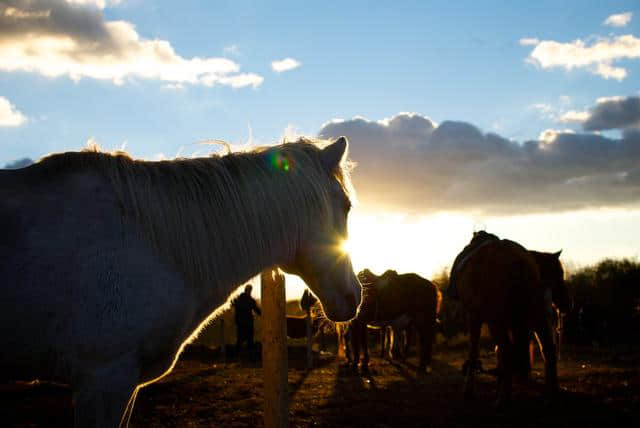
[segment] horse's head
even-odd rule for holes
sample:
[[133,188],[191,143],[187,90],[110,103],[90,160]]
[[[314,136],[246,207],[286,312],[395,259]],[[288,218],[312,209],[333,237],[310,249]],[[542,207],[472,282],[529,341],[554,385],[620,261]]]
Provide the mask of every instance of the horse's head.
[[317,298],[310,293],[308,289],[305,289],[301,298],[299,305],[301,309],[305,312],[309,312],[311,311],[311,307],[317,302]]
[[378,277],[372,272],[367,268],[365,268],[365,269],[359,272],[357,276],[363,286],[368,285],[374,285]]
[[[347,151],[347,139],[342,137],[323,149],[313,150],[313,156],[318,158],[309,167],[315,171],[309,171],[305,179],[311,179],[315,182],[309,186],[306,205],[308,222],[298,238],[293,259],[281,265],[282,269],[301,277],[320,300],[327,317],[335,321],[346,321],[354,317],[361,300],[361,289],[360,284],[353,270],[349,255],[344,252],[342,243],[347,239],[347,219],[351,204],[344,187],[347,178],[344,174],[342,163]],[[297,171],[304,175],[306,171]]]
[[567,287],[564,281],[564,271],[561,263],[559,259],[561,251],[554,253],[546,253],[534,252],[540,272],[541,280],[544,286],[551,290],[552,297],[552,301],[561,312],[566,313],[570,308],[570,299]]

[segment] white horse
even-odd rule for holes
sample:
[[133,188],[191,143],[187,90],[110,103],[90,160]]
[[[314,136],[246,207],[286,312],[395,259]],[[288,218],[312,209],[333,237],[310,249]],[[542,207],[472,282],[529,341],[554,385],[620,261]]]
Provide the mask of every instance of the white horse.
[[0,170],[0,279],[0,376],[5,379],[45,379],[72,385],[76,427],[127,425],[138,389],[169,373],[184,345],[190,340],[238,285],[273,265],[301,277],[321,301],[327,316],[340,322],[354,317],[361,298],[361,289],[348,256],[340,251],[341,240],[346,240],[350,182],[346,165],[347,140],[343,137],[324,147],[307,139],[250,152],[204,158],[154,162],[133,160],[123,153],[108,154],[93,150],[52,155],[22,170]]

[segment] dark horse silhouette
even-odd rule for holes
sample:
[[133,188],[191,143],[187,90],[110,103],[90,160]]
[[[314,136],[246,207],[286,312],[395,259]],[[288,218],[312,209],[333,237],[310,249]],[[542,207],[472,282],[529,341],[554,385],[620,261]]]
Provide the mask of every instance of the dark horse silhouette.
[[317,298],[311,294],[308,290],[305,290],[299,303],[300,308],[307,314],[302,316],[286,315],[287,337],[294,339],[298,339],[307,337],[307,317],[309,317],[311,321],[311,326],[312,336],[315,336],[323,325],[324,321],[324,317],[314,316],[312,309],[317,302]]
[[361,369],[366,372],[368,368],[369,356],[367,338],[367,325],[393,325],[394,321],[399,322],[408,319],[418,332],[420,340],[420,355],[419,372],[424,373],[431,362],[432,346],[435,333],[435,326],[441,300],[441,294],[434,284],[414,273],[400,274],[391,270],[386,271],[383,275],[377,276],[367,269],[358,274],[363,287],[363,302],[357,315],[350,324],[353,355],[352,366],[357,371],[361,346],[363,351]]
[[518,243],[483,232],[477,232],[470,243],[456,259],[451,272],[451,285],[460,299],[469,317],[470,337],[469,359],[465,364],[465,398],[472,398],[475,374],[479,366],[479,341],[481,325],[486,322],[498,347],[498,404],[504,404],[511,399],[512,375],[515,372],[527,376],[529,332],[534,330],[540,339],[545,360],[545,382],[549,394],[554,395],[558,388],[556,361],[556,352],[552,324],[552,300],[563,313],[568,309],[569,299],[564,280],[564,272],[559,259],[560,253],[545,253],[527,250]]

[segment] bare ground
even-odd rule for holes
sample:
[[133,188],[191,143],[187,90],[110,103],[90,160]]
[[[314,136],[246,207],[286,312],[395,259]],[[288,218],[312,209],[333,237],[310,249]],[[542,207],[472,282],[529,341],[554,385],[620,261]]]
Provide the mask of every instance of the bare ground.
[[[476,400],[464,403],[461,392],[463,380],[460,370],[464,357],[464,349],[446,349],[441,346],[436,351],[432,373],[422,378],[416,376],[416,356],[410,357],[404,364],[372,357],[370,375],[356,375],[340,364],[331,356],[316,356],[317,367],[309,372],[304,369],[303,349],[291,347],[289,376],[290,402],[290,423],[292,427],[381,427],[446,426],[560,426],[565,427],[640,426],[640,352],[631,350],[613,352],[571,348],[559,364],[559,374],[562,392],[558,400],[550,404],[543,398],[543,371],[540,361],[534,366],[534,379],[531,384],[514,386],[514,402],[507,410],[498,410],[492,405],[495,394],[495,378],[487,374],[480,375]],[[171,375],[139,392],[131,423],[131,427],[262,427],[262,378],[259,363],[220,362],[201,357],[181,360]],[[64,386],[45,383],[12,383],[0,386],[0,425],[10,427],[35,427],[72,426],[71,390]],[[495,360],[490,352],[484,352],[483,359],[484,368],[492,368]]]

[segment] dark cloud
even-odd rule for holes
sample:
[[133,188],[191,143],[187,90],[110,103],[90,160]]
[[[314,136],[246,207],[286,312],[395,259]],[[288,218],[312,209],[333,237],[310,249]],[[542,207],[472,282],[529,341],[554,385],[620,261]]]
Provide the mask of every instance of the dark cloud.
[[640,126],[640,96],[630,96],[628,97],[616,97],[602,100],[591,110],[588,118],[583,124],[583,128],[588,131],[593,131],[615,129],[621,129]]
[[36,2],[31,0],[3,0],[0,6],[0,39],[21,38],[26,35],[35,36],[57,36],[64,35],[70,37],[88,49],[97,49],[106,50],[113,49],[115,44],[106,28],[102,10],[96,7],[88,7],[84,5],[68,3],[64,0],[40,0]]
[[4,166],[4,169],[17,169],[26,167],[34,163],[30,158],[24,158],[8,163]]
[[429,118],[414,114],[400,114],[385,121],[370,121],[360,118],[343,121],[333,121],[325,125],[318,134],[326,139],[346,135],[350,141],[351,156],[358,164],[352,178],[362,204],[371,207],[388,208],[414,213],[427,213],[446,210],[473,210],[480,213],[503,214],[558,211],[591,207],[632,205],[640,203],[640,132],[626,131],[619,140],[592,134],[557,133],[544,141],[514,142],[492,133],[484,133],[470,123],[447,121],[437,126]]

